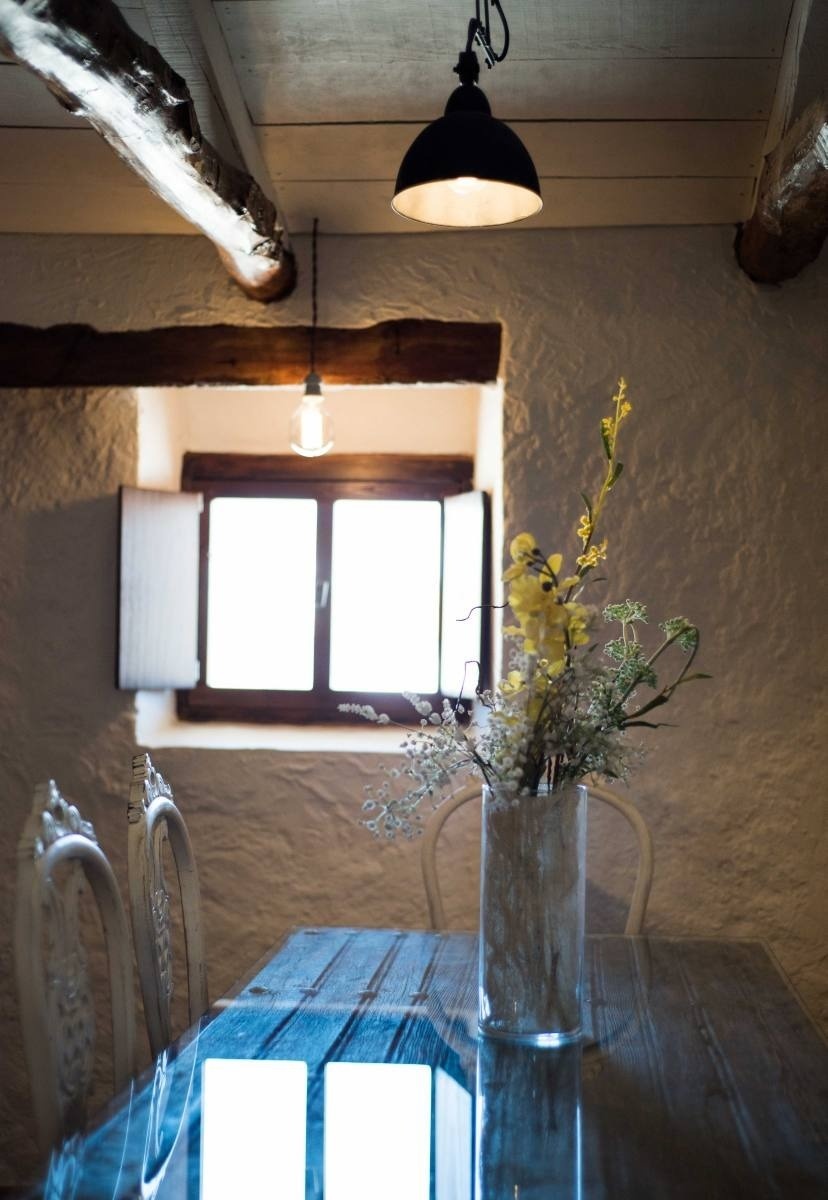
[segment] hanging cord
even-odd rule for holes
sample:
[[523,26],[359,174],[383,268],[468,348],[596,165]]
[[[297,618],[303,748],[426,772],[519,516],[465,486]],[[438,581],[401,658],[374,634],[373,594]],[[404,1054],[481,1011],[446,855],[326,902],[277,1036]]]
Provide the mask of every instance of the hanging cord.
[[312,269],[311,286],[312,320],[310,343],[310,373],[314,374],[316,370],[316,341],[318,310],[317,293],[317,241],[318,219],[314,217],[312,231]]
[[[483,17],[481,21],[481,0],[476,0],[476,13],[469,23],[466,51],[471,51],[475,40],[481,48],[487,68],[491,69],[495,63],[503,61],[508,53],[510,42],[510,30],[500,0],[483,0]],[[489,4],[498,12],[503,29],[504,41],[503,48],[499,54],[492,47]]]

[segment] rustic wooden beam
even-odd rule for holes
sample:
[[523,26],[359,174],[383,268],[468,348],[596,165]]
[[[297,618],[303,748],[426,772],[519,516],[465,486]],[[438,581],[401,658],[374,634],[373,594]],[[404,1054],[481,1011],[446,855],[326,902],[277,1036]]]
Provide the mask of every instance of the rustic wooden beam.
[[224,160],[202,134],[187,85],[156,51],[131,29],[112,0],[0,0],[0,48],[40,76],[62,104],[88,121],[151,189],[212,240],[230,273],[248,295],[262,301],[277,300],[290,292],[295,284],[295,262],[274,207],[252,177]]
[[[13,387],[244,385],[299,385],[308,372],[310,328],[297,326],[267,327],[218,325],[159,328],[145,331],[101,332],[84,325],[59,325],[44,329],[14,324],[0,324],[0,386]],[[501,343],[501,325],[411,319],[386,322],[364,328],[318,328],[315,361],[324,383],[364,385],[458,382],[485,383],[497,378]]]
[[413,487],[446,489],[446,494],[473,488],[473,458],[448,455],[361,454],[330,454],[308,461],[297,455],[267,455],[200,451],[183,453],[181,482],[183,490],[200,491],[236,483],[268,484],[289,482],[342,484],[381,483],[405,484]]
[[794,276],[817,257],[828,232],[828,115],[823,98],[812,104],[792,127],[768,159],[760,182],[755,211],[737,234],[736,251],[739,264],[754,281],[765,283],[779,283]]

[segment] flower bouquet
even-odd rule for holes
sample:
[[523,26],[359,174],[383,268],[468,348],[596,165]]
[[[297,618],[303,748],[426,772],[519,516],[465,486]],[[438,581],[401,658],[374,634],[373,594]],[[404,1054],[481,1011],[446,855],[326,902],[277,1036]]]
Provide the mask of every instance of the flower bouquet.
[[[596,570],[607,559],[608,541],[601,534],[605,507],[624,470],[618,455],[620,429],[631,411],[623,378],[599,427],[605,462],[596,494],[581,493],[585,507],[576,531],[577,551],[568,570],[560,553],[547,555],[530,532],[521,533],[510,542],[511,564],[504,573],[512,619],[503,629],[508,648],[507,675],[493,690],[480,690],[471,708],[444,700],[439,711],[415,695],[407,696],[419,721],[405,733],[402,764],[388,768],[381,784],[366,791],[364,824],[376,837],[418,834],[426,798],[435,805],[474,775],[483,784],[484,812],[481,895],[481,1028],[538,1041],[546,1030],[556,1041],[576,1030],[583,922],[585,791],[577,782],[592,773],[610,780],[625,779],[637,750],[629,741],[628,730],[659,725],[655,717],[682,684],[707,676],[691,671],[700,646],[698,627],[681,615],[662,621],[659,640],[648,650],[643,634],[649,618],[645,604],[629,599],[604,605],[601,611],[590,601],[590,589],[599,582]],[[526,1020],[515,1015],[536,976],[544,993],[532,1000]],[[369,706],[342,706],[382,725],[390,720]],[[612,634],[600,643],[598,633],[601,618]],[[674,663],[665,680],[662,667]]]

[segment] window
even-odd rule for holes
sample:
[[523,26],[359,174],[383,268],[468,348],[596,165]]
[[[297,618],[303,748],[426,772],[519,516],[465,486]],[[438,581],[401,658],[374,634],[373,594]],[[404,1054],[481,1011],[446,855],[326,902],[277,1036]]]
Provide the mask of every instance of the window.
[[186,454],[181,488],[204,496],[201,514],[198,636],[199,682],[177,695],[181,718],[301,722],[341,720],[340,703],[367,703],[409,721],[413,710],[399,695],[408,690],[429,698],[471,696],[487,661],[488,621],[482,610],[489,573],[487,503],[482,493],[471,491],[473,464],[469,458],[343,455],[314,460],[277,456]]

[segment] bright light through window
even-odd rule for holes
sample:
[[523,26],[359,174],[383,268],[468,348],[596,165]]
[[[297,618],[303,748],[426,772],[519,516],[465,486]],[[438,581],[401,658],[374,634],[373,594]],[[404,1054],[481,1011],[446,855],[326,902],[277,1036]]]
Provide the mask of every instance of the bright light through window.
[[305,499],[234,498],[213,499],[210,508],[210,536],[207,639],[207,685],[214,688],[311,690],[313,686],[317,501]]
[[430,1192],[431,1102],[431,1068],[427,1065],[344,1062],[331,1062],[325,1068],[324,1132],[325,1200],[428,1200]]
[[435,1072],[435,1200],[471,1200],[472,1185],[473,1110],[471,1094],[442,1069],[438,1067]]
[[438,501],[340,500],[333,505],[333,555],[332,559],[330,685],[333,691],[396,692],[403,690],[432,694],[438,690],[439,660],[439,608],[441,557],[441,505]]
[[203,1070],[201,1137],[201,1181],[200,1200],[227,1200],[231,1197],[272,1197],[276,1200],[304,1200],[306,1192],[306,1136],[307,1064],[301,1061],[206,1059]]

